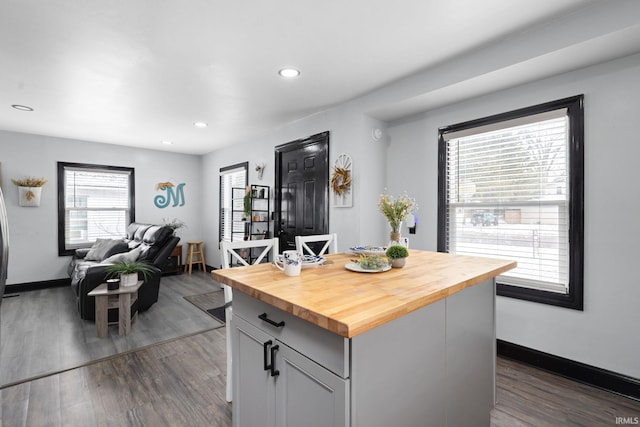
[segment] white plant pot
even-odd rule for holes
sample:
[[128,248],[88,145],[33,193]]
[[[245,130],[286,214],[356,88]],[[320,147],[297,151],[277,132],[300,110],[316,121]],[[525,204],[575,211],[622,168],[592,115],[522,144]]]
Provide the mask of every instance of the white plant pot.
[[393,259],[391,262],[391,266],[394,268],[401,268],[405,266],[406,262],[406,258],[396,258],[398,259]]
[[28,207],[36,207],[40,206],[42,187],[22,187],[18,187],[19,195],[19,206]]
[[137,284],[138,280],[138,273],[132,273],[130,274],[121,274],[120,277],[120,282],[121,286],[134,286]]

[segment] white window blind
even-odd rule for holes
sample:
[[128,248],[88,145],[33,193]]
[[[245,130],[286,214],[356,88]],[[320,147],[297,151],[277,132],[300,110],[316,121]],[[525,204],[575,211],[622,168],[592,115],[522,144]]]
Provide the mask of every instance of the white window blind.
[[446,135],[446,240],[447,251],[454,253],[512,259],[518,261],[518,267],[498,277],[499,283],[567,294],[569,285],[569,137],[569,121],[565,108],[538,115],[520,118],[515,121],[497,123],[488,127],[470,129]]
[[125,236],[127,226],[130,222],[131,208],[133,203],[130,199],[131,171],[109,170],[64,166],[64,203],[65,249],[72,249],[91,246],[99,238],[117,238]]
[[243,209],[243,198],[246,185],[246,177],[247,171],[245,166],[226,170],[220,172],[220,201],[221,205],[220,214],[220,239],[227,241],[241,240],[244,235],[244,224],[241,222]]

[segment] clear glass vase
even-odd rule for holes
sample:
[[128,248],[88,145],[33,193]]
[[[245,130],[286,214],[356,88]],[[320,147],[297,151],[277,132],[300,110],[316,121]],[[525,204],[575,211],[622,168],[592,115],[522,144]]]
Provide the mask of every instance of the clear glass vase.
[[389,240],[389,246],[402,244],[401,243],[402,239],[400,229],[401,231],[402,223],[400,223],[397,228],[391,227],[390,235]]

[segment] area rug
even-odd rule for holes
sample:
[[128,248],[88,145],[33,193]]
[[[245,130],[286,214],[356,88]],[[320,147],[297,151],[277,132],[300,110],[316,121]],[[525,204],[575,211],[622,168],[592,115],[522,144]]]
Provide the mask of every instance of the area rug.
[[210,315],[220,322],[225,323],[224,293],[221,289],[218,291],[205,293],[197,295],[188,296],[184,296],[185,299]]

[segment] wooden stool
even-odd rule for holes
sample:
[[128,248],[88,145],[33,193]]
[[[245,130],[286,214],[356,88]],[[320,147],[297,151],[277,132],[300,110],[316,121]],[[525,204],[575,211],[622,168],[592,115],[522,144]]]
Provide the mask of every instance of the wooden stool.
[[[187,250],[187,254],[185,266],[185,273],[188,267],[188,273],[191,274],[192,272],[192,267],[194,263],[197,265],[201,266],[202,270],[206,273],[206,267],[203,250],[203,241],[195,241],[191,242],[187,242],[188,247]],[[194,260],[194,255],[196,256]]]

